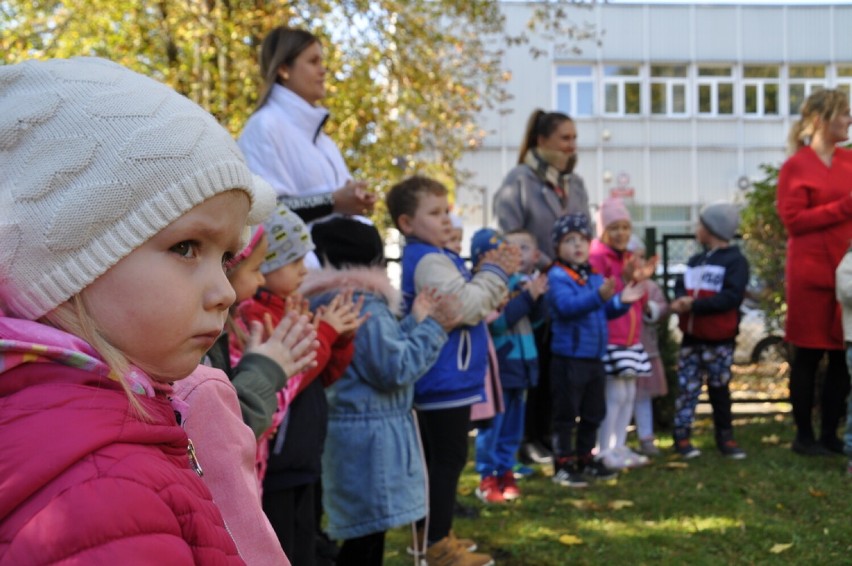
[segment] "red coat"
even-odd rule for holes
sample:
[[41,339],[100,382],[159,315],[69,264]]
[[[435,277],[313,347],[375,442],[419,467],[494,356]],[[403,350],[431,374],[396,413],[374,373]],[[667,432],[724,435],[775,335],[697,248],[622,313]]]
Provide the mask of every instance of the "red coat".
[[821,349],[840,349],[844,347],[840,309],[835,296],[835,271],[852,240],[852,151],[836,148],[830,169],[826,167],[810,147],[804,147],[786,161],[780,170],[777,197],[779,215],[788,232],[786,274],[786,298],[787,302],[786,339],[797,346]]
[[119,384],[94,372],[56,363],[26,363],[0,373],[0,529],[0,564],[105,564],[234,565],[243,563],[206,486],[189,465],[186,436],[163,392],[152,398],[137,394],[137,399],[151,417],[147,423],[132,413],[127,396]]

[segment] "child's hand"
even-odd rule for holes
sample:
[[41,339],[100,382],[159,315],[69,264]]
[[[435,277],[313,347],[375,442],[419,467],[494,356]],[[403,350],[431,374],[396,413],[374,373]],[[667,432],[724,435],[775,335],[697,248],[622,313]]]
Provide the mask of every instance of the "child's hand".
[[310,309],[310,305],[308,300],[298,293],[294,293],[285,299],[285,308],[286,312],[292,312],[312,318],[313,314]]
[[411,313],[417,323],[419,323],[432,314],[436,307],[439,296],[436,289],[431,287],[426,287],[417,294],[412,304]]
[[[316,366],[316,351],[319,346],[314,329],[307,317],[292,312],[286,314],[275,328],[272,327],[271,318],[267,315],[264,326],[258,321],[251,322],[251,332],[246,347],[246,352],[265,355],[277,363],[289,378],[305,369]],[[263,341],[264,332],[270,337]]]
[[638,284],[633,281],[622,289],[620,297],[622,303],[629,304],[633,303],[641,299],[646,294],[645,284]]
[[531,280],[527,286],[527,290],[535,301],[536,300],[545,293],[546,293],[549,287],[547,275],[540,272],[536,277]]
[[491,263],[501,268],[506,273],[510,275],[517,272],[520,266],[521,260],[521,252],[518,246],[511,244],[502,244],[499,248],[491,250],[486,253],[481,263]]
[[364,296],[362,295],[357,302],[353,300],[353,291],[350,289],[335,296],[329,304],[317,311],[314,322],[318,325],[320,321],[324,321],[335,329],[340,337],[351,336],[370,315],[360,316],[364,301]]
[[436,301],[432,313],[429,315],[448,333],[460,324],[462,318],[462,307],[461,302],[458,296],[454,294],[436,296]]
[[601,297],[605,302],[612,298],[615,294],[615,281],[613,277],[608,277],[604,279],[604,282],[601,286],[598,291]]
[[647,260],[643,260],[637,257],[631,280],[637,283],[650,279],[654,274],[660,258],[656,255]]
[[670,305],[671,311],[677,314],[682,314],[691,311],[694,300],[692,297],[685,296],[675,299]]

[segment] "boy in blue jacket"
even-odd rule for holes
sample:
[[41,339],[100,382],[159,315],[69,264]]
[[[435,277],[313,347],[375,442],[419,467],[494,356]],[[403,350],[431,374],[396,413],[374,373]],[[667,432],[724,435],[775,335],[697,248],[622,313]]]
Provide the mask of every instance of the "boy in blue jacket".
[[624,288],[620,295],[615,293],[615,281],[593,271],[588,261],[592,234],[589,218],[584,214],[570,214],[557,219],[552,231],[556,259],[548,271],[549,288],[546,299],[552,322],[551,384],[553,396],[553,420],[554,482],[567,487],[586,487],[584,476],[596,479],[610,479],[617,474],[592,456],[599,426],[606,414],[605,393],[606,376],[602,360],[607,344],[607,320],[625,314],[633,303],[644,295],[644,287],[631,283]]
[[452,235],[447,189],[440,182],[421,176],[414,176],[392,187],[386,198],[387,207],[395,224],[407,240],[402,256],[402,291],[408,313],[415,295],[425,288],[434,288],[439,295],[452,294],[458,296],[461,303],[461,324],[451,331],[435,365],[416,383],[414,401],[424,447],[428,472],[429,504],[426,562],[483,566],[494,563],[489,555],[469,553],[458,545],[451,530],[458,481],[467,459],[467,435],[470,424],[470,406],[484,399],[483,393],[487,359],[487,329],[482,319],[496,308],[506,296],[508,275],[517,271],[520,253],[515,247],[505,246],[487,253],[475,277],[470,272],[459,255],[445,248]]
[[[488,325],[496,354],[502,388],[504,411],[495,415],[489,426],[480,428],[477,434],[475,446],[476,471],[481,475],[481,482],[475,493],[485,503],[497,503],[517,499],[521,496],[513,471],[516,461],[516,455],[523,437],[527,388],[536,385],[538,378],[538,355],[533,334],[532,319],[541,314],[542,297],[547,288],[547,275],[539,273],[533,278],[519,271],[509,277],[509,298],[505,305],[499,309]],[[472,264],[477,265],[489,250],[497,248],[505,242],[511,243],[510,236],[502,237],[493,229],[483,228],[476,232],[471,241]],[[524,231],[513,236],[515,240],[528,245],[530,250],[536,250],[533,237]],[[534,259],[532,253],[523,254],[523,246],[518,245],[524,259]],[[534,262],[530,262],[529,268],[534,268]]]

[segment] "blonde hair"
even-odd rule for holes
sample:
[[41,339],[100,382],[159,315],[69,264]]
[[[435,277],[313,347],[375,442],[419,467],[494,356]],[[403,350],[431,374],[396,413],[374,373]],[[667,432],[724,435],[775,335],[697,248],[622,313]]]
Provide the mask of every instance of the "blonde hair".
[[788,151],[791,155],[809,143],[816,131],[818,122],[827,123],[849,107],[848,97],[844,92],[834,89],[824,89],[812,93],[801,106],[800,114],[801,118],[794,122],[788,135],[787,146]]
[[129,369],[130,363],[124,354],[107,340],[98,329],[96,322],[89,312],[82,295],[78,294],[43,316],[39,321],[79,337],[93,347],[105,362],[111,371],[110,378],[116,380],[121,386],[127,396],[131,406],[142,420],[150,420],[150,416],[141,404],[124,376]]

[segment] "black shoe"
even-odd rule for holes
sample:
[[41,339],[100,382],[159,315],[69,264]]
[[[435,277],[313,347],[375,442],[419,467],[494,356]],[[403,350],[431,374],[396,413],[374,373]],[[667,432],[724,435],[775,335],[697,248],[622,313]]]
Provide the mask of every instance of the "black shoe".
[[840,455],[844,454],[844,443],[836,437],[823,437],[820,441],[820,445],[834,455]]
[[722,455],[730,459],[738,460],[745,459],[747,455],[738,445],[734,440],[728,440],[719,444],[718,448]]
[[806,441],[796,438],[793,442],[791,446],[792,449],[795,453],[806,456],[832,456],[835,454],[821,444],[812,440]]
[[582,466],[581,472],[585,477],[596,480],[608,480],[616,478],[618,475],[618,471],[607,467],[601,460],[593,460]]
[[539,442],[528,442],[522,446],[522,451],[531,462],[539,464],[548,464],[552,463],[552,452]]

